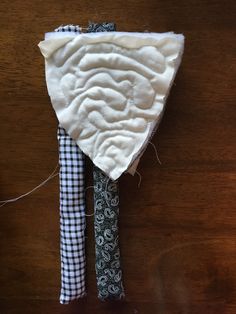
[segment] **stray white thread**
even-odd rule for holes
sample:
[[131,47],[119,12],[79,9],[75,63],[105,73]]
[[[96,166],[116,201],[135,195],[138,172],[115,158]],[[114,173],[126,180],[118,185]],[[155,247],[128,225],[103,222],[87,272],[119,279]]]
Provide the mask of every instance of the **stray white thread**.
[[[84,214],[84,216],[89,217],[91,217],[95,215],[95,209],[94,212],[91,214]],[[93,186],[90,186],[86,187],[84,191],[86,192],[88,189],[93,188],[95,187]]]
[[160,165],[162,164],[159,158],[156,147],[150,140],[148,143],[151,144],[155,151],[156,157]]
[[57,169],[59,165],[59,162],[53,171],[46,180],[45,180],[28,192],[26,192],[26,193],[14,198],[6,200],[0,200],[0,203],[3,205],[0,205],[0,207],[2,207],[8,203],[15,202],[29,195],[35,191],[40,188],[53,178],[57,176],[58,176],[59,172],[56,173]]
[[85,188],[85,193],[88,189],[93,188],[94,188],[94,186],[89,186]]
[[136,169],[135,173],[136,175],[136,172],[139,177],[139,180],[138,187],[139,189],[141,185],[142,177],[141,175]]
[[91,214],[85,214],[86,217],[91,217],[95,215],[95,211]]
[[88,28],[89,27],[81,27],[79,26],[80,31],[82,34],[83,30],[86,30],[87,32]]
[[105,196],[104,194],[106,202],[108,206],[109,207],[110,207],[107,196],[108,192],[107,194],[108,188],[108,184],[110,180],[109,176],[106,182],[105,191]]

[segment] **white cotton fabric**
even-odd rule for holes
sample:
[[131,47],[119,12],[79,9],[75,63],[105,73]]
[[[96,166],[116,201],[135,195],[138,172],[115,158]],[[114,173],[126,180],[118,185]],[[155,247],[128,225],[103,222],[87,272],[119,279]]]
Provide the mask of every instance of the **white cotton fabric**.
[[49,95],[60,124],[75,141],[82,151],[91,158],[94,164],[102,170],[113,180],[118,179],[123,172],[130,168],[130,172],[134,172],[137,166],[138,161],[145,149],[148,141],[160,120],[168,94],[181,60],[184,44],[184,36],[172,33],[132,33],[118,32],[81,34],[59,33],[47,33],[44,40],[38,44],[45,58],[46,68],[46,79]]

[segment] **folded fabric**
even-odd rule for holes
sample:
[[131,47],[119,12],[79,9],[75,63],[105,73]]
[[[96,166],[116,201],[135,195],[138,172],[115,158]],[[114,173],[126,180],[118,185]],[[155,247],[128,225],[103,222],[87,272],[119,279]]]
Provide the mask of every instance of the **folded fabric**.
[[[60,303],[65,304],[75,299],[82,297],[86,294],[85,275],[86,258],[85,255],[85,229],[86,225],[85,216],[85,179],[84,181],[85,162],[84,155],[75,142],[60,125],[58,131],[59,156],[60,170],[60,241],[61,269],[61,284]],[[55,31],[61,32],[66,31],[79,32],[79,26],[67,25],[69,26],[59,27]]]
[[121,299],[125,296],[124,291],[120,258],[120,252],[118,240],[119,239],[118,230],[119,203],[118,182],[114,182],[108,177],[98,168],[94,166],[94,193],[95,215],[95,237],[96,259],[96,269],[98,293],[98,297],[103,300],[108,299]]
[[108,175],[111,179],[116,180],[120,175],[131,167],[133,173],[134,169],[133,165],[137,166],[137,161],[144,151],[152,134],[155,130],[161,118],[169,91],[180,63],[184,44],[184,36],[171,33],[140,33],[118,32],[104,32],[80,34],[66,32],[62,33],[47,33],[44,41],[40,42],[39,46],[46,62],[46,79],[49,94],[60,124],[75,141],[83,152],[90,157],[94,164]]
[[[119,299],[124,296],[120,265],[120,254],[118,244],[118,202],[119,198],[118,191],[118,183],[114,182],[110,182],[108,177],[95,167],[94,170],[94,184],[95,188],[94,199],[98,197],[98,191],[96,187],[100,186],[99,195],[104,200],[104,195],[110,195],[111,185],[112,187],[113,198],[112,202],[116,201],[115,212],[107,204],[107,199],[103,205],[98,208],[96,199],[94,203],[95,243],[96,243],[96,271],[98,291],[98,298],[103,299],[108,298]],[[79,181],[68,178],[68,172],[63,171],[63,167],[61,167],[60,176],[60,183],[61,202],[60,206],[61,212],[61,267],[61,290],[60,303],[68,303],[73,300],[85,295],[85,257],[84,253],[85,247],[84,238],[81,244],[81,239],[75,239],[71,242],[69,225],[78,232],[85,229],[85,219],[84,221],[85,208],[79,212],[76,206],[65,207],[65,197],[69,197],[65,193],[65,186],[70,187],[75,199],[80,199],[85,196],[77,191]],[[70,137],[63,128],[58,126],[58,134],[60,159],[64,158],[64,167],[71,166],[75,174],[80,172],[80,176],[84,177],[84,161],[83,154],[76,144]],[[114,23],[104,23],[100,24],[90,23],[88,30],[89,32],[115,30]],[[80,32],[79,26],[71,25],[58,27],[55,31],[64,32]],[[109,244],[107,236],[104,239],[104,245],[98,243],[103,234],[102,230],[110,234]],[[102,228],[98,228],[99,217],[105,212],[105,220]],[[81,191],[84,192],[84,179],[80,184]],[[68,250],[73,251],[73,257],[67,255]],[[107,216],[108,210],[115,214],[111,216]],[[106,185],[103,184],[104,181],[110,183]],[[68,268],[70,271],[70,276],[68,276]],[[68,218],[64,217],[67,212]],[[81,217],[84,222],[81,224]],[[82,264],[79,258],[82,257]],[[106,259],[109,255],[109,260]],[[77,288],[72,289],[73,286]],[[107,252],[106,256],[103,255]]]
[[[94,188],[94,217],[95,239],[95,255],[96,261],[95,265],[98,294],[98,298],[102,300],[109,299],[120,299],[124,297],[124,291],[122,279],[122,274],[120,258],[120,251],[118,241],[119,196],[118,182],[112,182],[104,172],[95,166],[93,167]],[[115,23],[89,23],[88,32],[98,32],[115,31]]]
[[[120,251],[118,245],[118,223],[119,203],[118,184],[117,179],[126,171],[133,175],[151,137],[158,126],[164,111],[165,103],[175,76],[181,61],[184,45],[184,35],[170,33],[140,33],[118,32],[112,31],[112,25],[104,23],[100,24],[89,24],[91,33],[81,34],[70,25],[61,32],[46,33],[45,40],[38,44],[45,59],[46,79],[48,91],[54,109],[60,124],[64,131],[94,163],[94,196],[95,218],[96,266],[98,293],[100,299],[121,299],[124,295],[120,262]],[[108,27],[110,32],[104,32]],[[70,289],[70,284],[65,287]],[[66,232],[63,236],[68,237]]]

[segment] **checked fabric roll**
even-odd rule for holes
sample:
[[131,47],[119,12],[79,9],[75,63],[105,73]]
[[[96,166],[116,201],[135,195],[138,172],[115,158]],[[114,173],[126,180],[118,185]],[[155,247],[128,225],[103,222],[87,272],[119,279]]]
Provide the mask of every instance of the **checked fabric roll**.
[[60,303],[65,304],[75,299],[82,297],[86,294],[85,283],[85,266],[86,262],[85,251],[85,226],[86,228],[85,213],[84,176],[84,156],[83,154],[75,143],[67,134],[64,129],[59,126],[58,130],[59,152],[60,174],[60,234],[61,274],[61,286]]
[[[84,176],[85,166],[85,160],[84,155],[75,142],[60,125],[58,131],[59,156],[60,170],[60,239],[61,269],[61,284],[60,303],[66,304],[75,299],[82,297],[86,294],[85,277],[85,268],[86,264],[85,249],[85,230],[86,226],[85,213],[85,180]],[[69,26],[59,27],[54,31],[61,32],[68,31],[79,32],[79,26],[67,25]]]

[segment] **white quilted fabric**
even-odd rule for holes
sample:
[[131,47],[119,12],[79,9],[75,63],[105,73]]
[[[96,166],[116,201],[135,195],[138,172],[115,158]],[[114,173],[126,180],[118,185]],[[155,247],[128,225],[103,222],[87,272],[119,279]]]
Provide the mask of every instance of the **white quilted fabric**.
[[115,180],[130,167],[134,171],[131,164],[137,165],[137,161],[143,152],[152,133],[160,120],[169,91],[175,75],[180,63],[184,44],[184,36],[171,33],[138,33],[111,32],[107,33],[74,34],[70,33],[47,33],[44,40],[38,44],[45,58],[46,66],[46,78],[49,95],[60,124],[75,141],[83,152],[90,157],[94,164],[104,171],[111,179]]

